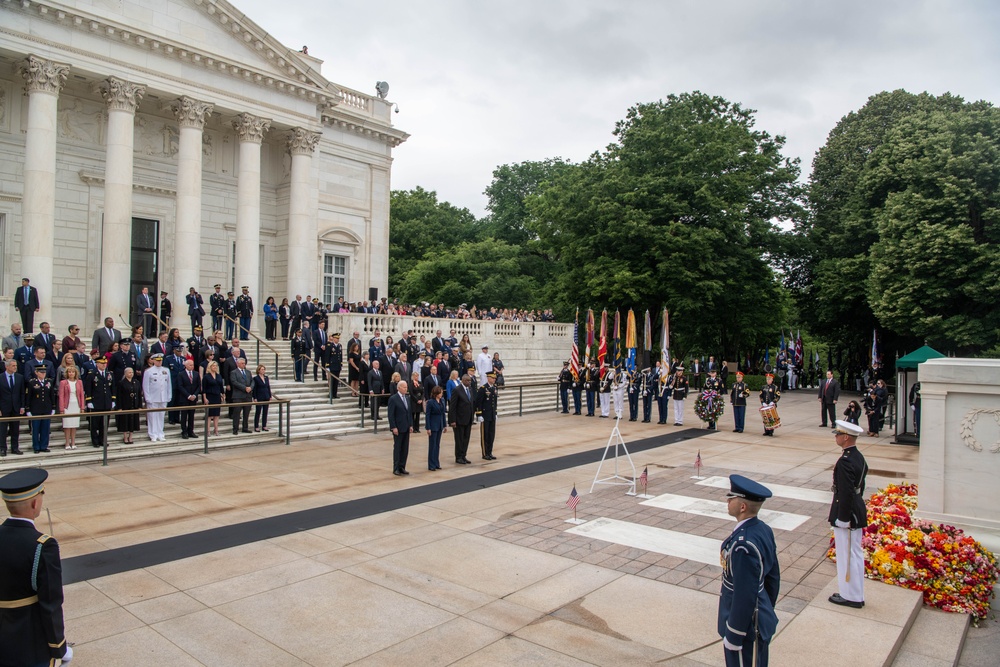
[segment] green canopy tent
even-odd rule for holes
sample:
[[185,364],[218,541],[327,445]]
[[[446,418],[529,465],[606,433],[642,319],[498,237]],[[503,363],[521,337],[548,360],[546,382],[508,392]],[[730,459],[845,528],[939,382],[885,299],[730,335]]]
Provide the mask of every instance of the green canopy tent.
[[898,416],[895,422],[895,443],[912,444],[919,444],[918,414],[910,406],[910,391],[919,380],[918,369],[919,365],[929,359],[942,358],[946,356],[926,345],[896,360],[897,379],[896,412]]

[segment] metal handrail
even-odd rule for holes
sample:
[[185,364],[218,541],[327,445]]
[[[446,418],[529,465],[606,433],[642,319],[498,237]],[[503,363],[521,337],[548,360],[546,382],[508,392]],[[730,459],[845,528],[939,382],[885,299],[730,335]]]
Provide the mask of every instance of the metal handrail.
[[248,328],[244,328],[239,322],[238,320],[227,315],[223,315],[224,319],[233,322],[237,327],[238,333],[244,331],[255,339],[260,346],[261,344],[277,356],[275,357],[280,357],[280,353],[272,347],[263,339],[262,339],[256,334]]
[[[105,419],[105,427],[103,431],[103,460],[102,465],[107,466],[108,462],[107,454],[108,448],[107,436],[111,417],[124,415],[195,410],[204,410],[204,454],[209,453],[208,410],[226,405],[231,407],[235,405],[243,405],[231,402],[223,404],[203,404],[179,406],[170,406],[162,408],[140,408],[124,410],[96,411],[87,411],[75,414],[58,413],[46,415],[21,415],[9,417],[0,417],[0,423],[11,422],[48,420],[53,421],[69,418],[86,418],[101,417]],[[254,401],[246,402],[246,406],[269,405],[279,405],[278,422],[279,426],[277,436],[285,440],[285,445],[290,445],[290,417],[292,400],[273,397],[268,401]]]

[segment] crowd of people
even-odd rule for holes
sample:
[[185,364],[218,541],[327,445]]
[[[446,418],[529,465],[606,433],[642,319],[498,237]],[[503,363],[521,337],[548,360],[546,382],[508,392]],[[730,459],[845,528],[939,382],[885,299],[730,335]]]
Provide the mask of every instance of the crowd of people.
[[[133,443],[134,433],[139,430],[139,413],[129,411],[145,408],[161,410],[147,413],[147,435],[152,442],[166,440],[163,431],[164,418],[181,427],[181,438],[199,437],[195,431],[196,405],[207,405],[210,434],[218,436],[222,405],[226,404],[234,433],[249,433],[249,412],[254,408],[254,432],[267,431],[269,401],[273,398],[265,365],[248,368],[248,358],[237,336],[227,340],[220,329],[205,337],[201,326],[194,326],[194,335],[185,339],[177,328],[160,331],[156,342],[149,346],[142,323],[131,328],[130,335],[124,339],[110,316],[93,334],[89,346],[79,337],[80,327],[71,324],[62,340],[50,331],[49,323],[41,322],[39,334],[25,333],[21,324],[16,322],[2,342],[5,372],[0,391],[0,414],[5,417],[61,415],[66,449],[77,448],[76,434],[82,414],[114,412],[114,426],[125,444]],[[0,422],[0,456],[21,454],[18,421]],[[33,453],[49,452],[50,419],[30,420]],[[105,425],[111,421],[104,414],[88,418],[92,446],[103,447],[106,439]]]

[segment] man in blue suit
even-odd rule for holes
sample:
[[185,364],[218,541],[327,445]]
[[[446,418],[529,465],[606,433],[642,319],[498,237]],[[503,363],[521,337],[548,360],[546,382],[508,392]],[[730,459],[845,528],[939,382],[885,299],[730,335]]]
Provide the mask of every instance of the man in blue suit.
[[774,609],[780,586],[780,576],[776,545],[771,528],[757,517],[763,502],[772,495],[771,491],[762,485],[741,475],[731,475],[727,504],[728,514],[737,520],[736,528],[722,544],[721,561],[724,568],[718,618],[718,631],[723,640],[726,667],[740,667],[744,665],[767,667],[769,643],[775,632],[777,619]]
[[412,414],[407,393],[409,384],[405,381],[400,381],[397,386],[398,391],[390,397],[388,404],[388,419],[394,442],[393,447],[393,474],[397,476],[410,474],[405,469],[408,456],[409,436],[412,429]]
[[[0,417],[16,417],[24,414],[25,385],[23,376],[18,371],[17,361],[8,360],[5,365],[5,371],[0,377]],[[11,453],[17,455],[23,454],[19,448],[19,421],[0,422],[0,457],[6,457],[8,437],[9,436]]]

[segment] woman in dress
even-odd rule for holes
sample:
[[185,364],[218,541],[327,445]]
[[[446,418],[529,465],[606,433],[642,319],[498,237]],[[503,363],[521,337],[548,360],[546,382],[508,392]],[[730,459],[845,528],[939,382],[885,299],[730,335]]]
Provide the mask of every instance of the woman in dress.
[[352,343],[348,350],[348,381],[352,389],[352,396],[357,398],[359,389],[360,367],[361,358],[360,345],[357,343]]
[[281,332],[282,340],[288,340],[289,328],[291,320],[291,315],[290,306],[288,298],[284,298],[278,308],[278,316],[281,328]]
[[464,356],[467,351],[471,353],[472,349],[472,345],[468,333],[462,335],[462,337],[459,343],[459,349],[462,356]]
[[[212,360],[207,365],[202,380],[203,400],[205,405],[216,406],[221,405],[225,389],[225,384],[216,361]],[[208,408],[208,422],[212,435],[219,435],[218,427],[221,409],[217,407]]]
[[[122,410],[135,410],[143,408],[143,398],[142,383],[139,377],[131,367],[126,367],[122,378],[118,384],[117,391],[118,407]],[[116,415],[116,429],[123,434],[123,444],[133,444],[133,433],[140,428],[140,417],[138,413]]]
[[266,369],[264,365],[258,365],[253,381],[252,396],[255,403],[254,426],[254,432],[269,431],[267,427],[267,420],[269,405],[272,395],[268,376],[266,374]]
[[[79,369],[72,363],[66,367],[64,358],[64,365],[59,368],[64,372],[64,376],[59,383],[59,411],[68,416],[63,418],[63,431],[65,439],[65,450],[76,450],[76,432],[80,424],[79,414],[83,411],[85,398],[83,384],[79,377]],[[64,355],[70,357],[73,355]]]
[[408,390],[410,394],[410,403],[413,420],[412,433],[420,433],[419,423],[421,415],[424,411],[424,394],[419,371],[411,375],[408,381]]
[[504,365],[500,358],[499,352],[495,352],[492,359],[492,367],[493,371],[496,375],[496,386],[499,388],[503,388],[505,383],[503,373]]
[[165,356],[170,355],[176,346],[187,345],[181,336],[178,328],[171,328],[167,336]]
[[263,307],[263,311],[265,320],[265,340],[275,340],[278,320],[278,309],[273,296],[268,296]]
[[439,458],[441,436],[447,429],[444,402],[442,398],[444,392],[440,386],[434,386],[431,391],[430,398],[426,401],[425,412],[425,425],[428,438],[428,470],[435,471],[441,469]]
[[446,385],[446,399],[450,402],[451,397],[453,390],[461,384],[458,370],[452,370]]

